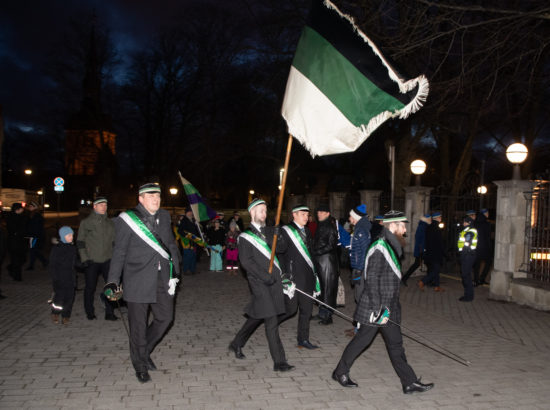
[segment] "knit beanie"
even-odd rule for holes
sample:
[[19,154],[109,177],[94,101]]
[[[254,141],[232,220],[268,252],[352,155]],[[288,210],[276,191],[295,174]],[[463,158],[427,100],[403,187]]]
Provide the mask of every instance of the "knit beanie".
[[361,204],[359,205],[350,211],[350,216],[351,216],[356,220],[358,220],[367,215],[367,211],[366,206],[365,204]]
[[59,229],[59,233],[60,239],[63,243],[69,243],[65,240],[65,236],[69,234],[74,234],[74,231],[68,226],[64,226]]

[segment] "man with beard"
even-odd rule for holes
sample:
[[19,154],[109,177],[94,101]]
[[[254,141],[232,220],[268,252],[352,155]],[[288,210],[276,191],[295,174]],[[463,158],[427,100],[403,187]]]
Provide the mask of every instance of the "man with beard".
[[[274,227],[266,227],[267,207],[265,200],[255,198],[248,206],[248,211],[251,216],[251,225],[249,229],[239,235],[238,243],[239,259],[242,267],[246,272],[249,285],[252,295],[252,299],[246,307],[245,312],[247,319],[229,346],[229,350],[233,351],[237,359],[245,359],[242,349],[252,334],[263,322],[271,356],[274,363],[274,371],[286,372],[295,368],[287,362],[284,349],[279,334],[279,324],[288,317],[286,314],[281,265],[275,257],[272,273],[269,273],[269,268],[273,238],[276,231]],[[285,244],[283,238],[278,237],[277,246],[277,251],[285,251]]]
[[[330,209],[327,204],[323,204],[317,208],[317,215],[318,223],[314,238],[313,247],[313,255],[316,271],[319,277],[321,285],[321,291],[320,300],[333,308],[336,308],[336,300],[338,288],[339,268],[337,251],[338,243],[338,233],[335,226],[335,222],[330,213]],[[333,311],[321,305],[319,308],[319,323],[323,325],[328,325],[333,322],[332,317]]]
[[358,356],[369,346],[380,329],[392,364],[401,382],[404,393],[425,392],[433,387],[433,383],[423,384],[417,377],[414,371],[407,362],[403,345],[400,325],[401,317],[401,309],[399,299],[399,293],[401,277],[401,268],[400,261],[403,255],[403,243],[407,220],[404,214],[398,211],[390,211],[384,215],[384,228],[378,237],[369,248],[361,281],[365,283],[354,316],[358,330],[355,336],[346,347],[338,364],[332,375],[333,379],[345,387],[358,387],[357,383],[351,380],[349,374],[352,365]]
[[[121,277],[128,313],[130,348],[130,356],[139,382],[143,383],[151,381],[148,371],[158,370],[150,355],[173,321],[175,288],[179,280],[179,254],[171,226],[171,217],[168,211],[160,209],[161,197],[161,187],[156,183],[146,183],[139,188],[139,203],[134,209],[123,212],[115,219],[116,238],[105,293],[110,300],[117,300],[121,295]],[[149,321],[149,310],[154,320]]]
[[[320,287],[312,257],[312,249],[313,241],[310,231],[306,227],[309,216],[309,208],[304,205],[297,205],[292,210],[293,221],[282,228],[282,235],[287,245],[286,251],[281,255],[284,272],[288,274],[290,279],[295,283],[297,288],[311,296],[316,297],[320,294]],[[299,311],[298,317],[297,344],[299,348],[314,349],[319,347],[310,342],[309,337],[310,323],[313,307],[313,300],[309,297],[299,292],[288,310],[294,312],[296,305]]]

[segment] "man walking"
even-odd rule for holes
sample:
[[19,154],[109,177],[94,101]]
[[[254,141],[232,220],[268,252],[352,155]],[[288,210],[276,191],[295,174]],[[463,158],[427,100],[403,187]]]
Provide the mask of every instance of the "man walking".
[[[234,352],[236,359],[245,359],[242,349],[252,334],[263,322],[271,356],[274,363],[274,371],[286,372],[295,369],[292,365],[288,364],[279,334],[279,325],[281,321],[287,318],[285,307],[282,278],[282,269],[276,257],[274,261],[272,273],[268,273],[275,228],[266,226],[267,206],[265,200],[254,198],[247,207],[251,217],[251,227],[239,235],[238,243],[239,259],[242,267],[246,272],[249,285],[252,295],[251,302],[244,308],[247,319],[230,344],[229,349]],[[283,251],[285,247],[284,239],[278,236],[277,251]]]
[[426,232],[425,247],[424,260],[427,266],[427,275],[418,282],[418,285],[421,290],[424,290],[425,286],[433,286],[435,292],[444,292],[444,289],[440,285],[440,273],[445,255],[445,247],[443,237],[439,225],[442,219],[441,212],[437,211],[432,214],[432,223],[426,227]]
[[[313,246],[313,257],[316,271],[319,277],[321,285],[321,291],[320,300],[335,309],[338,289],[339,267],[337,251],[338,243],[338,233],[336,229],[336,224],[330,213],[330,209],[327,204],[323,204],[317,208],[317,216],[318,224],[315,232]],[[332,317],[333,311],[321,305],[319,307],[319,323],[323,325],[329,325],[333,322]]]
[[407,281],[412,274],[421,266],[426,242],[426,229],[430,226],[431,222],[431,214],[427,214],[421,217],[415,232],[415,238],[414,249],[413,254],[415,258],[414,262],[403,276],[402,281],[403,285],[407,286]]
[[477,230],[472,227],[473,219],[466,215],[463,220],[464,229],[460,232],[457,245],[460,256],[462,282],[464,289],[464,296],[460,297],[458,301],[465,302],[471,302],[474,298],[474,288],[472,280],[472,269],[476,259],[477,236]]
[[[114,249],[105,293],[115,299],[120,295],[121,276],[125,302],[127,303],[130,332],[130,356],[139,382],[144,383],[151,380],[148,371],[158,370],[150,356],[154,348],[164,335],[173,320],[175,288],[179,280],[179,254],[171,226],[171,218],[169,212],[160,208],[161,198],[161,189],[157,183],[146,183],[139,188],[139,204],[133,209],[122,213],[115,219],[116,236]],[[149,323],[149,308],[154,319]]]
[[401,317],[401,309],[399,299],[399,292],[401,276],[401,268],[400,261],[403,255],[403,249],[401,244],[404,240],[407,219],[402,212],[390,211],[384,215],[384,228],[378,237],[369,248],[361,281],[365,283],[354,316],[357,322],[358,332],[346,347],[338,364],[332,375],[333,379],[345,387],[358,387],[357,383],[350,379],[349,372],[356,358],[369,346],[380,329],[392,364],[401,382],[404,393],[425,392],[433,387],[433,383],[422,384],[407,361],[403,345],[400,325]]
[[[78,230],[76,245],[84,268],[85,279],[84,302],[85,312],[88,320],[92,320],[96,319],[94,304],[95,292],[97,284],[98,276],[101,275],[106,283],[113,250],[113,243],[115,236],[114,222],[107,215],[108,203],[107,198],[103,197],[97,197],[93,202],[93,209],[89,216],[82,221]],[[112,304],[101,294],[100,298],[104,302],[105,308],[105,320],[118,320],[114,313]]]

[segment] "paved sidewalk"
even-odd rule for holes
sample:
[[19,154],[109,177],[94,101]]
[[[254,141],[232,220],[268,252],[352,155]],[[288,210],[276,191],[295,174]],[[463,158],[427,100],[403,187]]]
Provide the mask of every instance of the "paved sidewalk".
[[[435,388],[426,393],[407,396],[402,393],[399,381],[392,368],[380,335],[352,367],[351,376],[361,386],[356,389],[345,389],[331,379],[331,373],[349,339],[344,333],[352,325],[336,317],[333,325],[325,327],[311,321],[311,340],[322,347],[315,351],[298,350],[295,345],[297,319],[293,318],[281,326],[281,336],[290,362],[297,369],[289,373],[274,373],[263,329],[258,329],[244,349],[246,360],[236,360],[226,347],[244,320],[242,311],[249,298],[245,278],[210,272],[185,277],[177,299],[175,324],[153,354],[153,359],[161,371],[151,372],[153,382],[142,385],[137,382],[128,356],[128,341],[122,322],[104,322],[100,302],[95,302],[99,320],[88,321],[83,312],[82,292],[77,292],[71,323],[66,326],[52,324],[46,302],[50,294],[50,282],[46,271],[24,272],[24,282],[15,283],[4,273],[0,287],[8,298],[0,301],[0,409],[111,409],[115,408],[154,409],[487,409],[548,409],[550,401],[550,314],[514,305],[487,300],[488,288],[477,288],[474,303],[461,303],[457,300],[462,291],[460,282],[450,277],[443,278],[444,293],[436,293],[429,289],[420,291],[411,277],[408,287],[402,287],[403,325],[472,362],[468,368],[408,339],[404,339],[408,360],[424,382],[435,382]],[[348,288],[348,302],[343,312],[352,316],[354,305]],[[406,329],[411,336],[419,337]]]

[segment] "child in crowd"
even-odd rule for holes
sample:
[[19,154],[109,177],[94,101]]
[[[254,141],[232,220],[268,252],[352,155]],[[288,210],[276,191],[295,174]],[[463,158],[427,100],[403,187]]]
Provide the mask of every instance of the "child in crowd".
[[236,276],[239,268],[238,263],[238,253],[237,240],[240,233],[237,223],[234,220],[229,223],[229,230],[226,237],[226,267],[230,275]]
[[71,314],[74,297],[76,282],[76,277],[74,267],[76,259],[76,247],[72,244],[74,232],[69,226],[64,226],[59,229],[60,242],[51,248],[49,268],[53,284],[54,296],[51,305],[51,316],[54,323],[59,323],[60,314],[64,325],[68,324]]

